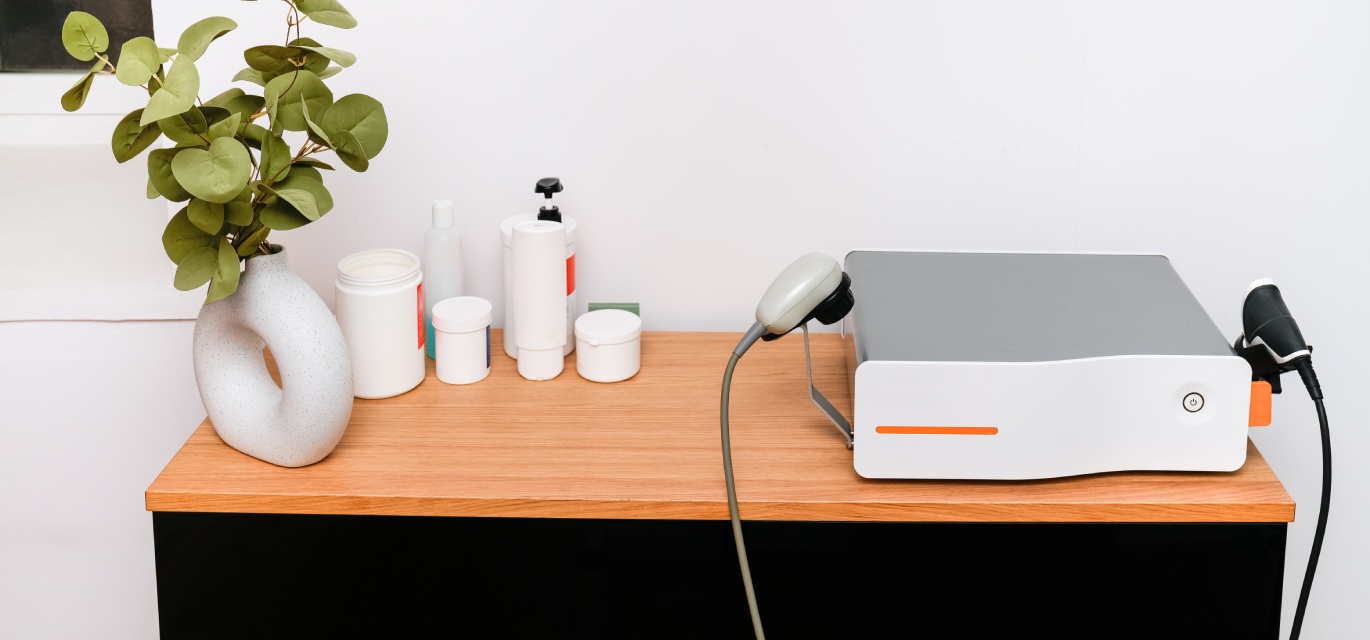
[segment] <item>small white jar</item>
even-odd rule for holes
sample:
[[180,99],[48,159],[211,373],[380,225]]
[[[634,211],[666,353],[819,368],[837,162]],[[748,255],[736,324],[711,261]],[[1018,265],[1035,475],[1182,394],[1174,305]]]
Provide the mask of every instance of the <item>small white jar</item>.
[[432,307],[432,315],[436,346],[436,373],[439,380],[449,384],[471,384],[485,379],[490,374],[490,326],[492,318],[492,303],[477,297],[454,297],[439,302]]
[[602,309],[582,315],[574,322],[577,342],[577,372],[584,378],[593,382],[610,383],[625,380],[635,375],[640,370],[641,319],[634,313],[617,309]]
[[340,261],[335,284],[335,301],[337,320],[345,339],[352,364],[355,397],[367,399],[384,398],[405,393],[420,384],[426,375],[425,354],[426,333],[420,264],[418,257],[407,251],[392,249],[374,249],[353,254]]

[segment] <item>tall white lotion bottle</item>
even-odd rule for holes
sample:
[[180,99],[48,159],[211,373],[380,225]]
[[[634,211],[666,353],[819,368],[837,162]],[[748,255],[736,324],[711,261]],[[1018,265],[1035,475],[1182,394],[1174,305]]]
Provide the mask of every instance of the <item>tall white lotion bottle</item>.
[[512,267],[515,321],[517,326],[516,345],[518,356],[518,372],[528,380],[547,380],[557,377],[564,368],[565,325],[566,309],[565,286],[567,275],[564,253],[565,243],[565,226],[559,221],[535,220],[516,224],[513,228]]
[[565,234],[566,281],[565,286],[566,343],[563,349],[563,355],[569,355],[575,347],[574,328],[577,307],[576,284],[576,242],[577,222],[573,217],[562,214],[557,206],[551,202],[553,194],[563,191],[563,186],[559,179],[553,177],[539,180],[535,187],[535,192],[544,196],[547,202],[538,212],[513,216],[504,220],[501,224],[504,299],[505,303],[503,346],[506,353],[510,358],[519,359],[516,341],[516,311],[513,270],[513,229],[516,224],[538,220],[557,221],[563,223]]
[[432,227],[425,233],[425,250],[423,259],[426,338],[426,350],[428,358],[435,358],[435,339],[432,312],[433,306],[443,300],[464,295],[462,259],[462,239],[460,231],[455,227],[454,204],[447,200],[435,200],[432,205]]

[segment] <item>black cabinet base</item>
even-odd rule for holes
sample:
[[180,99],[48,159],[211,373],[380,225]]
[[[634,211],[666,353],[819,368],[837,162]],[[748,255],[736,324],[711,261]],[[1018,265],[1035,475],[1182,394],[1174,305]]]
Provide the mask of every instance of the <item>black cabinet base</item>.
[[[339,637],[666,638],[747,638],[752,634],[727,521],[642,521],[153,513],[162,639]],[[745,533],[768,638],[789,638],[1277,638],[1287,527],[1273,524],[906,524],[747,522]]]

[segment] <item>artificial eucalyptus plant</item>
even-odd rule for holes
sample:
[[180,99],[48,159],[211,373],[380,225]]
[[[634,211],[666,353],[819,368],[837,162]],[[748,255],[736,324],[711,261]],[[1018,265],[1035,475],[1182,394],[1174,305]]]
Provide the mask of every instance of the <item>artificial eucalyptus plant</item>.
[[[134,158],[164,135],[176,146],[149,151],[147,197],[187,203],[168,223],[162,239],[167,254],[177,266],[173,284],[180,290],[192,290],[210,282],[206,303],[224,298],[237,290],[241,260],[272,251],[266,236],[273,230],[296,229],[327,214],[334,204],[319,171],[334,168],[312,156],[331,149],[351,170],[365,171],[387,141],[388,125],[381,102],[360,93],[335,99],[324,81],[357,61],[353,54],[325,46],[299,33],[305,20],[345,29],[357,26],[356,19],[336,0],[283,0],[288,7],[286,44],[254,46],[243,53],[248,66],[232,78],[262,87],[260,96],[235,87],[206,100],[199,99],[200,78],[195,64],[213,41],[238,27],[227,17],[209,17],[186,28],[175,49],[161,48],[149,37],[135,37],[121,46],[117,66],[105,55],[110,39],[100,20],[85,12],[71,12],[64,23],[62,37],[66,50],[78,60],[97,62],[61,99],[65,111],[80,109],[97,74],[113,75],[123,84],[143,87],[150,97],[146,106],[125,116],[115,127],[111,146],[119,164]],[[285,132],[303,132],[299,148],[292,153]]]

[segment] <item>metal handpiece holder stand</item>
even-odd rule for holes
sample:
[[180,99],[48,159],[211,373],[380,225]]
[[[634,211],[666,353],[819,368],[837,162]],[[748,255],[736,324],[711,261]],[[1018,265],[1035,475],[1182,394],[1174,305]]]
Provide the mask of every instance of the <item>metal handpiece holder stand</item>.
[[831,421],[843,436],[848,449],[853,448],[853,430],[850,423],[815,386],[812,376],[811,356],[808,325],[806,323],[801,325],[804,341],[806,372],[809,386],[810,398],[814,403]]

